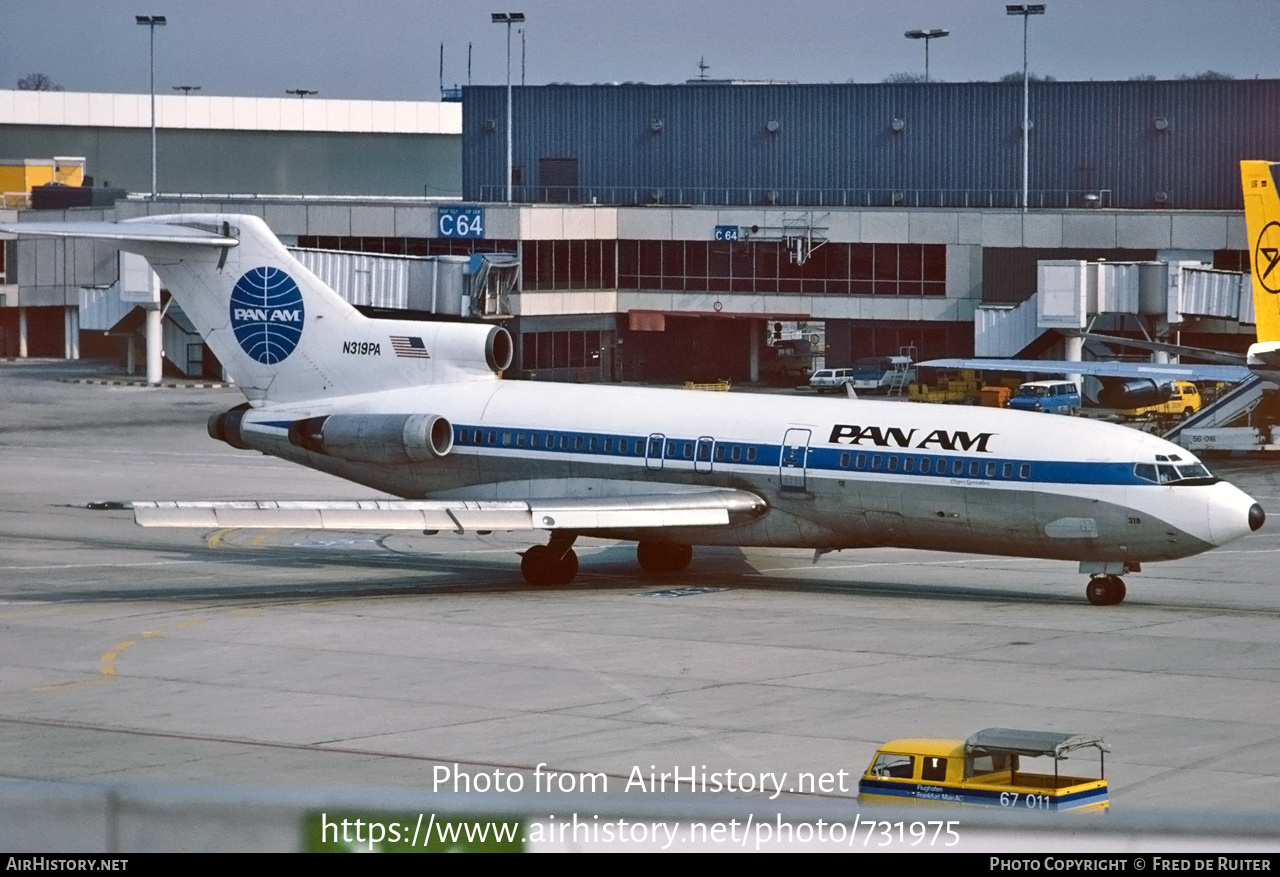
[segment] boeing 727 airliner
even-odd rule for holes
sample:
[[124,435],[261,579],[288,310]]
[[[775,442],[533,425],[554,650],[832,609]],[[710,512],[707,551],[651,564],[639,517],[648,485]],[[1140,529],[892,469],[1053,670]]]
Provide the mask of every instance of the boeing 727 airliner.
[[1266,518],[1261,506],[1179,447],[1141,432],[1105,423],[983,408],[504,381],[513,346],[507,331],[494,325],[367,319],[299,264],[257,216],[204,214],[156,216],[118,223],[14,224],[0,229],[21,234],[95,238],[145,256],[249,400],[209,421],[212,437],[337,475],[402,499],[352,502],[134,502],[135,518],[143,526],[324,528],[342,530],[547,531],[549,539],[523,553],[521,573],[533,585],[567,584],[579,570],[573,544],[579,535],[637,541],[639,565],[651,573],[675,573],[690,564],[693,545],[773,546],[828,550],[889,546],[1075,561],[1091,579],[1085,593],[1092,604],[1118,604],[1126,593],[1121,576],[1147,563],[1193,556],[1257,530]]

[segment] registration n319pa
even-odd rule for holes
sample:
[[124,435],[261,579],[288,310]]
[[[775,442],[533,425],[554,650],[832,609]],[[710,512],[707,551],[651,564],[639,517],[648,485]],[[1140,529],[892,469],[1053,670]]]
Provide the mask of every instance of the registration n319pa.
[[512,357],[512,339],[502,327],[476,323],[371,319],[346,303],[294,258],[260,218],[246,215],[159,215],[120,223],[19,223],[0,227],[13,233],[100,239],[146,258],[249,400],[209,421],[210,435],[237,448],[257,450],[366,485],[401,499],[357,502],[134,502],[136,520],[144,526],[321,528],[343,530],[545,531],[550,538],[524,552],[520,570],[531,585],[566,584],[578,573],[574,540],[587,535],[636,541],[639,566],[651,573],[675,573],[690,564],[693,545],[768,546],[828,550],[886,546],[1074,561],[1091,576],[1086,596],[1095,605],[1119,603],[1126,592],[1121,576],[1147,563],[1193,556],[1256,531],[1266,518],[1259,505],[1178,446],[1132,429],[1088,420],[982,408],[500,380]]

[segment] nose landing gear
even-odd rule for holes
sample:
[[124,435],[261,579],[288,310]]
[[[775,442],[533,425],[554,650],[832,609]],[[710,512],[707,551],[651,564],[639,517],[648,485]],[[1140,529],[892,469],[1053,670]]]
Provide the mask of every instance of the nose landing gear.
[[1123,580],[1117,575],[1104,574],[1092,576],[1086,588],[1086,597],[1091,604],[1097,606],[1115,605],[1121,603],[1126,595],[1126,588]]

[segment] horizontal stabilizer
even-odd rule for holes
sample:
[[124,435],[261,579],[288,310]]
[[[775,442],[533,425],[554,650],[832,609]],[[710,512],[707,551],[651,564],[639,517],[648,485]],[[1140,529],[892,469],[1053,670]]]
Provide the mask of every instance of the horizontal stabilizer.
[[316,501],[220,501],[170,502],[138,501],[133,503],[136,524],[149,527],[230,528],[273,528],[357,531],[449,530],[459,533],[474,531],[592,530],[729,525],[731,513],[754,516],[764,511],[766,503],[757,496],[742,490],[713,490],[599,499],[553,498],[527,501],[424,501],[402,500]]
[[239,242],[236,238],[200,228],[176,224],[152,223],[128,221],[119,223],[113,222],[20,223],[0,224],[0,231],[27,236],[66,238],[83,238],[107,241],[149,243],[166,243],[198,246],[231,247],[237,246]]

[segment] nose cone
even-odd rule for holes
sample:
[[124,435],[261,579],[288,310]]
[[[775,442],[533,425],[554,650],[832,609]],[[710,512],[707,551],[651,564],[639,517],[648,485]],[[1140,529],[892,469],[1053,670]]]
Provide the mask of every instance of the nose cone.
[[1208,523],[1212,542],[1220,546],[1257,531],[1265,522],[1265,513],[1258,503],[1234,486],[1226,482],[1219,482],[1210,488],[1207,504]]

